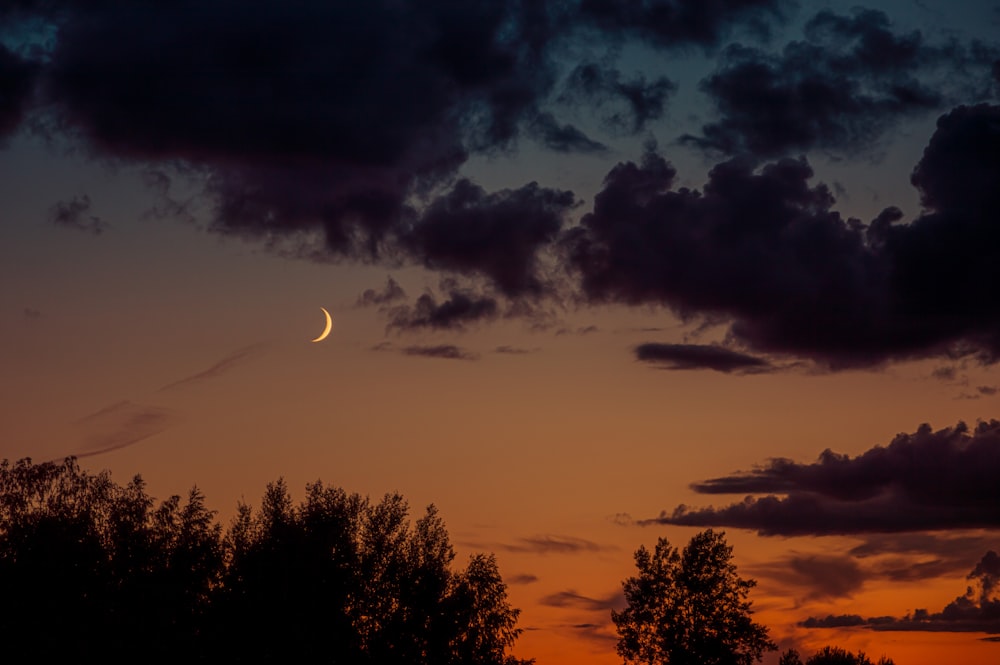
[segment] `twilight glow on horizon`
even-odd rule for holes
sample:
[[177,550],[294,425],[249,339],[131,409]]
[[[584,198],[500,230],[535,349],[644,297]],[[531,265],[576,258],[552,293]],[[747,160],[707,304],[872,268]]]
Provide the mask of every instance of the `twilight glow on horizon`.
[[0,7],[0,457],[54,460],[72,455],[121,482],[139,473],[160,499],[197,485],[225,524],[241,500],[255,505],[268,482],[283,477],[296,498],[315,479],[375,498],[398,490],[417,514],[434,503],[463,561],[474,552],[495,552],[523,633],[513,653],[545,665],[620,663],[610,611],[624,606],[621,581],[634,572],[632,553],[663,535],[678,547],[705,527],[725,531],[741,575],[755,579],[754,614],[780,646],[809,654],[827,643],[912,665],[1000,661],[1000,523],[1000,199],[1000,2],[777,0],[358,0],[307,2],[19,0]]

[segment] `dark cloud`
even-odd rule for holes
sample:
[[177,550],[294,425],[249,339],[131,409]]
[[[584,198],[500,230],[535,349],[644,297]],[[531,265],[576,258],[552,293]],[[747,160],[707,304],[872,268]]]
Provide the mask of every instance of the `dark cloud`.
[[705,0],[701,2],[687,2],[683,0],[650,0],[639,3],[614,0],[580,0],[580,19],[604,34],[636,37],[656,47],[668,49],[684,48],[689,46],[714,47],[738,22],[761,35],[767,35],[769,25],[776,21],[782,21],[794,3],[781,0]]
[[91,199],[85,194],[75,197],[69,202],[60,201],[50,210],[50,218],[53,223],[98,235],[102,234],[108,225],[99,217],[87,214],[91,207]]
[[544,554],[575,554],[594,553],[617,550],[616,547],[603,545],[584,539],[569,536],[551,535],[541,535],[521,538],[513,543],[498,544],[498,548],[509,552]]
[[567,590],[544,596],[539,602],[544,605],[552,607],[565,608],[576,608],[589,611],[604,612],[614,609],[621,609],[626,605],[623,593],[619,592],[604,598],[594,598],[582,595],[573,590]]
[[876,367],[892,360],[932,357],[969,358],[988,364],[1000,357],[1000,303],[991,287],[1000,281],[1000,228],[993,221],[1000,212],[1000,189],[988,184],[1000,182],[1000,106],[959,107],[938,120],[938,127],[912,177],[927,208],[923,215],[904,225],[899,209],[888,208],[868,225],[842,217],[832,207],[835,199],[825,185],[809,185],[813,172],[805,160],[785,159],[756,168],[754,163],[735,158],[713,168],[703,191],[673,188],[676,170],[658,155],[648,153],[641,164],[620,163],[608,175],[590,213],[564,235],[562,247],[580,279],[583,293],[592,302],[666,305],[683,317],[729,320],[728,340],[750,352],[798,356],[825,368]]
[[16,130],[21,122],[31,96],[38,67],[33,63],[21,57],[0,44],[0,142]]
[[918,609],[900,618],[883,616],[884,617],[863,618],[857,615],[829,616],[825,618],[808,618],[800,624],[808,628],[853,627],[866,627],[881,631],[971,632],[1000,633],[1000,587],[1000,558],[995,551],[988,551],[967,577],[972,583],[965,594],[956,598],[940,612],[932,613],[925,609]]
[[29,319],[36,319],[41,318],[42,314],[41,311],[30,307],[24,307],[23,312],[24,316]]
[[157,163],[183,163],[202,172],[216,201],[215,228],[265,237],[320,230],[326,250],[335,254],[382,255],[388,235],[412,215],[407,198],[451,177],[471,152],[501,149],[516,139],[521,125],[538,115],[538,104],[555,81],[547,49],[553,48],[554,7],[517,3],[394,2],[389,0],[286,4],[183,1],[166,4],[142,0],[125,10],[105,3],[23,2],[26,16],[56,27],[52,48],[36,63],[50,129],[83,139],[100,156]]
[[996,538],[985,535],[950,536],[946,534],[918,533],[897,533],[893,534],[868,534],[863,543],[851,549],[849,554],[860,559],[876,559],[876,563],[870,568],[872,574],[894,581],[910,582],[936,578],[968,569],[970,562],[977,560],[985,549],[996,543]]
[[[513,147],[522,132],[536,135],[547,148],[563,151],[599,151],[602,145],[543,109],[558,80],[557,59],[576,38],[616,41],[627,35],[666,49],[712,45],[736,23],[764,24],[781,13],[785,0],[719,0],[697,4],[663,0],[628,7],[603,1],[462,3],[449,0],[353,0],[331,3],[243,3],[232,0],[160,2],[141,0],[124,9],[111,3],[64,0],[27,0],[0,9],[0,19],[43,25],[53,37],[28,60],[6,49],[0,53],[0,135],[15,130],[26,112],[35,112],[36,126],[83,141],[97,156],[113,160],[184,166],[202,175],[215,202],[213,229],[265,239],[321,237],[320,246],[302,254],[375,259],[399,254],[395,242],[421,216],[414,201],[434,200],[430,193],[449,183],[472,153],[490,154]],[[664,84],[621,80],[615,93],[627,100],[638,124],[657,115]],[[459,254],[420,254],[415,259],[461,271],[489,272],[495,263],[479,267],[465,249]],[[497,279],[502,290],[529,288],[530,283]],[[30,94],[38,81],[38,101]]]
[[[836,152],[852,152],[871,148],[888,128],[906,117],[938,109],[946,100],[940,89],[958,79],[970,56],[955,45],[934,46],[926,43],[920,32],[895,34],[887,16],[876,10],[858,9],[849,17],[823,10],[805,24],[806,41],[790,42],[779,56],[772,56],[760,50],[733,44],[726,50],[719,70],[700,84],[717,106],[720,119],[703,127],[703,135],[684,139],[729,154],[752,153],[759,156],[780,156],[789,152],[816,148]],[[946,67],[948,74],[927,85],[918,79],[931,74],[939,67]],[[987,70],[988,61],[977,63],[976,69]]]
[[[171,188],[162,175],[175,168],[199,182],[211,201],[211,229],[248,236],[301,257],[419,265],[473,282],[480,295],[429,301],[400,312],[399,327],[447,328],[502,315],[487,300],[505,297],[502,316],[527,316],[570,300],[665,305],[682,316],[728,322],[727,345],[755,356],[809,359],[823,368],[874,367],[896,360],[929,357],[972,358],[985,363],[1000,358],[1000,306],[992,285],[1000,282],[1000,229],[997,225],[1000,106],[960,107],[943,117],[912,179],[927,210],[905,225],[901,211],[890,207],[869,224],[839,216],[829,188],[809,183],[813,172],[805,160],[732,159],[714,167],[702,191],[674,187],[675,169],[655,155],[613,168],[580,227],[568,228],[578,197],[534,183],[490,193],[459,175],[469,157],[501,154],[532,134],[548,149],[595,151],[601,144],[557,115],[560,70],[584,43],[589,53],[566,87],[635,131],[659,116],[673,87],[668,80],[622,76],[617,61],[625,38],[661,49],[714,47],[737,25],[762,31],[795,3],[780,0],[503,2],[383,0],[287,4],[140,0],[123,9],[113,3],[21,0],[18,15],[52,32],[43,50],[0,53],[0,79],[14,91],[0,90],[0,134],[26,122],[85,146],[93,156],[115,163],[139,163],[155,193]],[[779,58],[746,49],[729,51],[721,68],[705,85],[720,106],[721,118],[700,137],[728,150],[776,155],[793,146],[865,145],[893,118],[940,104],[943,94],[920,80],[963,64],[971,75],[992,50],[928,44],[919,34],[895,34],[882,14],[861,12],[848,17],[822,12],[808,23],[805,40],[788,46]],[[95,231],[103,227],[80,197],[53,213],[62,223]],[[191,202],[165,198],[161,213],[191,216]],[[767,106],[790,95],[794,118],[774,113]],[[754,124],[766,118],[782,127],[774,137]],[[746,92],[756,71],[766,84]],[[609,54],[595,66],[589,51]]]
[[528,349],[506,345],[502,345],[495,348],[494,352],[499,354],[518,355],[523,355],[535,352],[538,349]]
[[404,355],[415,356],[421,356],[431,358],[462,360],[478,360],[478,355],[454,345],[444,345],[420,346],[411,346],[403,348],[401,351]]
[[357,298],[357,305],[361,307],[380,306],[390,304],[405,298],[405,292],[402,288],[392,277],[388,277],[386,285],[381,290],[367,289]]
[[[912,434],[900,434],[885,447],[879,446],[853,458],[826,450],[814,464],[800,464],[787,459],[774,459],[758,469],[693,484],[692,488],[699,493],[748,495],[743,501],[720,508],[693,509],[683,506],[646,522],[696,526],[727,526],[757,530],[762,535],[816,535],[900,532],[1000,527],[1000,444],[1000,420],[979,423],[973,430],[962,424],[934,432],[927,424]],[[759,499],[751,494],[767,494]]]
[[499,305],[496,299],[492,297],[479,295],[459,290],[452,290],[446,300],[440,301],[433,294],[427,293],[421,295],[413,305],[400,305],[388,309],[389,319],[386,330],[409,331],[423,329],[450,330],[460,330],[470,324],[495,319],[499,314]]
[[860,590],[867,578],[867,574],[858,563],[850,558],[832,555],[796,555],[783,558],[771,563],[754,566],[751,571],[757,576],[773,580],[783,585],[805,590],[804,595],[806,599],[824,599],[849,597]]
[[566,214],[575,204],[573,193],[544,188],[532,183],[518,189],[488,193],[468,180],[460,180],[449,193],[438,198],[425,210],[419,222],[406,234],[405,242],[415,256],[419,256],[427,268],[486,277],[503,293],[510,296],[541,294],[546,288],[547,279],[541,273],[538,262],[538,251],[553,242],[563,225]]
[[644,343],[635,347],[634,352],[637,360],[654,364],[664,368],[673,370],[708,369],[726,373],[759,373],[774,370],[773,366],[766,360],[716,345],[671,344],[659,343]]
[[548,148],[557,152],[602,153],[608,152],[607,146],[590,138],[575,126],[568,124],[560,124],[550,112],[540,112],[534,116],[529,125],[532,135]]
[[603,67],[596,63],[584,63],[576,67],[569,75],[564,85],[565,90],[560,96],[560,102],[574,105],[585,104],[597,110],[603,122],[610,127],[635,134],[644,130],[648,122],[659,118],[663,115],[667,98],[676,90],[676,84],[665,77],[659,77],[649,83],[641,76],[624,81],[620,72],[612,67]]

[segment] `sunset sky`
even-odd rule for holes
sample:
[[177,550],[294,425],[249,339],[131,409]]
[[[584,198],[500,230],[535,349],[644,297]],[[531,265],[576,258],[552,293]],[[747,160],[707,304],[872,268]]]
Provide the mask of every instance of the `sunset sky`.
[[[226,523],[240,500],[256,504],[267,482],[284,477],[296,498],[316,478],[374,498],[399,490],[419,515],[430,502],[440,508],[463,566],[471,552],[495,551],[524,632],[514,653],[546,665],[619,663],[610,609],[622,606],[621,580],[634,572],[632,552],[663,535],[679,547],[701,528],[724,529],[741,574],[758,580],[753,605],[775,642],[807,653],[829,643],[910,665],[1000,661],[1000,557],[1000,471],[1000,285],[1000,3],[981,1],[598,0],[105,1],[19,0],[0,9],[0,458],[50,460],[76,454],[87,470],[109,469],[120,483],[140,473],[158,499],[199,486]],[[321,306],[333,313],[333,333],[314,344],[325,323]]]

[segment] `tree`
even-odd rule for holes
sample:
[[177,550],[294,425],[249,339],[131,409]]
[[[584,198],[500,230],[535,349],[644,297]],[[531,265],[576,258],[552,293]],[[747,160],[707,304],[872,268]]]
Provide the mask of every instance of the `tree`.
[[[893,661],[883,656],[874,664],[862,651],[855,654],[838,647],[825,646],[806,661],[805,665],[893,665]],[[792,648],[783,653],[779,661],[779,665],[803,665],[802,661],[797,651]]]
[[622,611],[611,611],[619,636],[617,653],[629,662],[669,665],[748,665],[760,659],[763,653],[778,648],[768,637],[766,627],[751,620],[751,603],[748,599],[749,592],[757,582],[740,578],[732,561],[732,547],[727,545],[723,534],[707,530],[694,536],[682,552],[661,537],[652,553],[642,546],[634,553],[638,575],[625,580],[623,587],[628,606]]
[[225,535],[198,489],[191,490],[185,504],[178,495],[156,504],[139,476],[122,488],[105,472],[93,476],[69,459],[61,463],[0,462],[0,633],[3,656],[11,662],[175,663],[179,662],[274,663],[343,663],[353,665],[515,665],[523,662],[507,654],[521,630],[515,628],[519,610],[511,608],[494,557],[476,554],[463,571],[451,568],[455,555],[443,522],[433,505],[411,526],[408,503],[395,493],[377,502],[318,482],[308,485],[306,500],[295,505],[283,480],[269,484],[257,510],[241,503]]

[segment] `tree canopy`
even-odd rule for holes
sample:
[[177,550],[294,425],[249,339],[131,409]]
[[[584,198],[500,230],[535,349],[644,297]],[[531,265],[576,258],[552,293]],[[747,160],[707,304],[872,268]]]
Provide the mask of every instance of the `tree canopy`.
[[749,591],[757,583],[740,577],[733,562],[732,547],[727,544],[722,533],[707,530],[694,536],[681,552],[663,538],[659,538],[653,553],[641,546],[634,554],[638,574],[625,580],[622,586],[628,605],[623,611],[611,611],[619,636],[617,653],[629,662],[669,665],[748,665],[760,659],[763,653],[778,648],[769,638],[766,627],[753,622]]
[[[895,665],[892,660],[884,656],[880,657],[878,661],[873,663],[863,652],[853,653],[836,646],[825,646],[805,661],[804,665]],[[803,665],[801,658],[796,650],[790,649],[782,654],[779,660],[779,665]]]
[[29,460],[0,463],[0,592],[4,596],[0,632],[10,662],[203,662],[270,663],[300,662],[453,665],[463,664],[510,665],[522,662],[507,654],[518,636],[518,610],[511,607],[493,555],[474,554],[464,569],[453,570],[454,553],[444,523],[433,505],[411,525],[408,504],[399,494],[388,494],[378,502],[317,482],[307,486],[305,499],[295,505],[283,480],[268,485],[258,509],[241,503],[231,524],[224,530],[197,490],[156,503],[139,477],[121,487],[106,473],[88,474],[71,458],[61,463],[34,464]]

